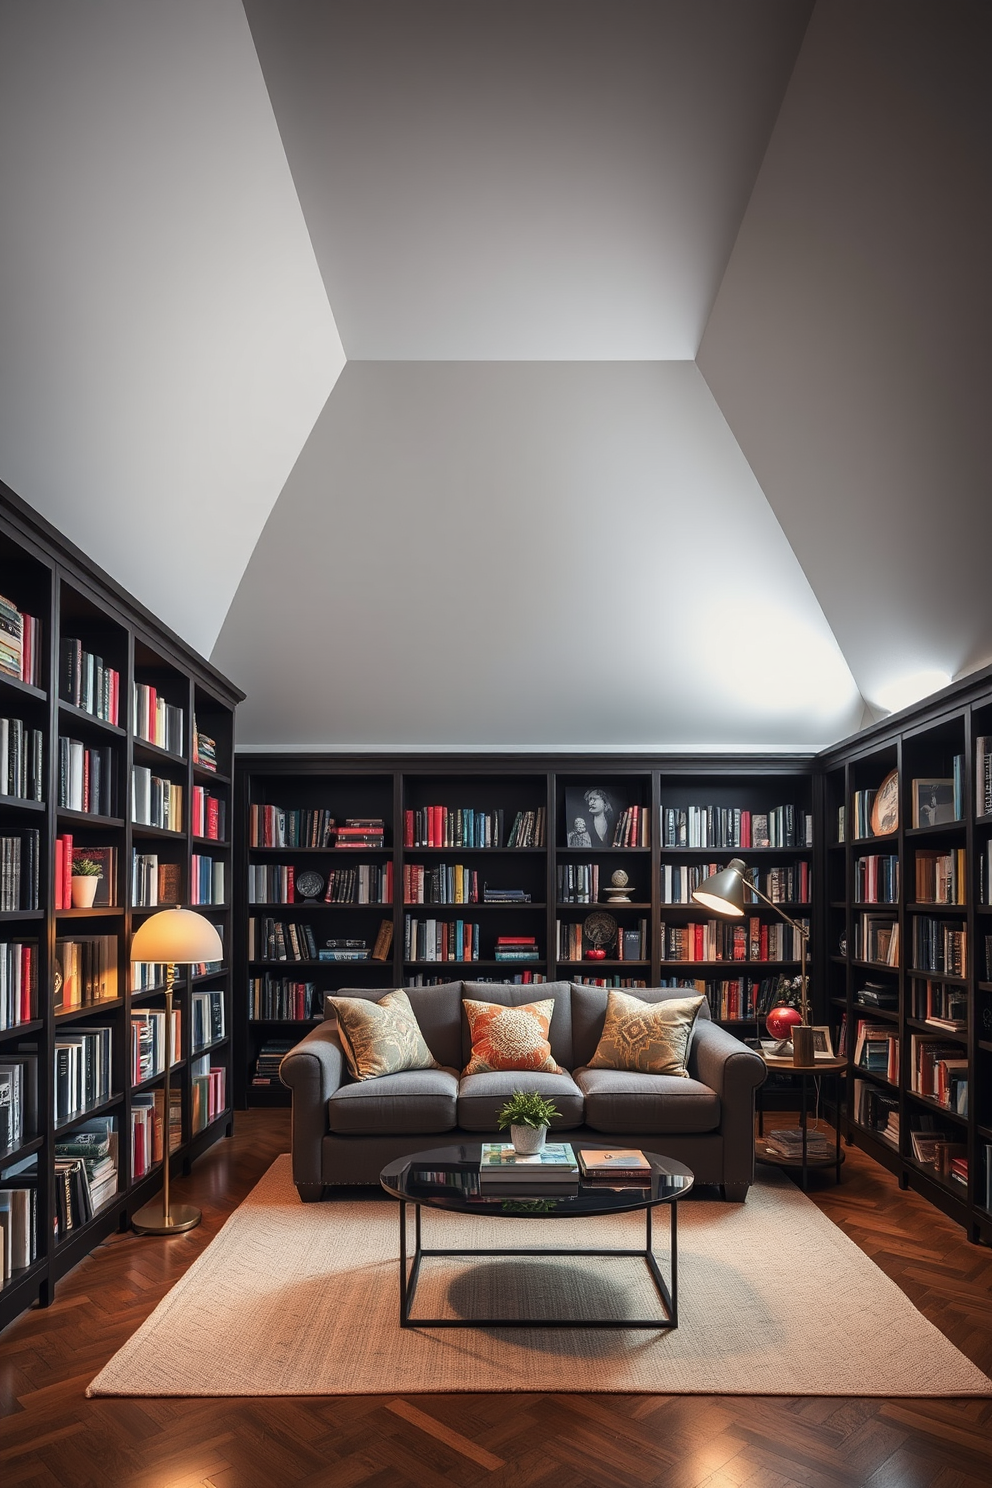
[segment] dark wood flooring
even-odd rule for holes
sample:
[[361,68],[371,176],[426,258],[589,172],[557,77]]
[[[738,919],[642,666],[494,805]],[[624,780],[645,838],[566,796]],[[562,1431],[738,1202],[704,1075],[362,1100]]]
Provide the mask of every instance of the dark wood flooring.
[[[173,1192],[202,1206],[205,1223],[187,1236],[168,1240],[116,1234],[60,1283],[53,1307],[27,1313],[0,1336],[0,1483],[5,1488],[277,1488],[281,1485],[332,1485],[336,1488],[465,1488],[482,1483],[494,1488],[624,1488],[655,1483],[671,1488],[837,1488],[987,1488],[992,1481],[992,1400],[918,1400],[721,1397],[475,1395],[248,1400],[85,1400],[85,1385],[157,1303],[278,1153],[289,1147],[288,1113],[280,1109],[239,1113],[233,1138],[212,1148]],[[992,1375],[992,1250],[968,1244],[962,1231],[857,1151],[851,1151],[840,1188],[818,1178],[811,1196],[972,1360]]]

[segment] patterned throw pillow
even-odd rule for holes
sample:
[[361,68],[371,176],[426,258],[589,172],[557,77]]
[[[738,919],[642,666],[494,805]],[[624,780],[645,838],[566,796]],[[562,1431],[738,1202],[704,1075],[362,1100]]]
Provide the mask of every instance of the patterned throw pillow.
[[653,1004],[623,992],[610,990],[603,1033],[588,1068],[609,1068],[623,1071],[688,1077],[686,1062],[690,1037],[703,997],[697,996],[670,999]]
[[439,1067],[425,1042],[406,992],[400,989],[388,993],[376,1003],[362,998],[328,996],[327,1000],[336,1010],[339,1034],[352,1078],[360,1081],[409,1070]]
[[463,1074],[468,1075],[493,1071],[522,1071],[562,1073],[561,1068],[552,1056],[548,1036],[555,1000],[551,998],[536,1003],[519,1006],[504,1006],[465,999],[463,1003],[469,1023],[472,1042],[472,1055]]

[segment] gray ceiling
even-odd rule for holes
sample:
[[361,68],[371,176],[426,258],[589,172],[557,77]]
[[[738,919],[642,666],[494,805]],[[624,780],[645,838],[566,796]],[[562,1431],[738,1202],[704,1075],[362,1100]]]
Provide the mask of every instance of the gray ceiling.
[[24,4],[0,0],[0,451],[0,474],[247,689],[239,736],[249,746],[340,748],[809,748],[835,740],[879,709],[886,684],[923,669],[957,675],[991,659],[992,630],[982,571],[992,535],[988,495],[989,7],[948,0],[484,0],[233,0]]

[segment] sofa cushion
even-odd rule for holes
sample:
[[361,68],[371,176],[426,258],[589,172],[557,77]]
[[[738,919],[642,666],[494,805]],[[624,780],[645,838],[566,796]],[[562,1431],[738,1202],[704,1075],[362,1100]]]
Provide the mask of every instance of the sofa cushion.
[[[573,1057],[567,1067],[571,1069],[588,1066],[597,1048],[604,1027],[608,1002],[608,988],[571,984],[571,1033],[573,1045]],[[638,988],[636,995],[640,1001],[652,1004],[685,997],[692,988]],[[709,1019],[709,1012],[705,1002],[700,1008],[696,1021]]]
[[610,1134],[701,1133],[717,1129],[721,1119],[721,1100],[709,1087],[692,1078],[667,1075],[655,1075],[609,1069],[592,1069],[587,1067],[575,1071],[575,1081],[583,1095],[586,1127]]
[[[563,981],[538,984],[494,984],[465,981],[462,985],[462,998],[511,1007],[518,1007],[536,1001],[554,1000],[554,1012],[551,1020],[549,1036],[552,1058],[564,1069],[571,1069],[573,1065],[573,1053],[570,984]],[[462,1051],[459,1065],[464,1068],[471,1058],[472,1041],[468,1020],[462,1009],[459,1015],[462,1041]]]
[[555,1006],[553,998],[516,1006],[464,999],[463,1004],[471,1030],[472,1042],[471,1056],[463,1073],[469,1075],[496,1070],[527,1072],[542,1071],[561,1074],[561,1068],[552,1056],[548,1035]]
[[[455,981],[430,987],[404,989],[407,995],[425,1041],[440,1066],[460,1069],[465,1064],[462,1052],[462,981]],[[338,990],[336,996],[361,997],[377,1003],[391,988],[374,989],[346,987]],[[328,1009],[327,1016],[333,1016],[333,1010]]]
[[459,1126],[467,1131],[496,1132],[499,1111],[516,1090],[536,1091],[547,1099],[554,1101],[560,1115],[551,1122],[552,1129],[565,1130],[581,1125],[583,1118],[583,1100],[581,1092],[569,1073],[492,1071],[463,1075],[459,1085],[457,1108]]
[[341,1086],[327,1101],[328,1124],[330,1131],[341,1134],[370,1135],[412,1133],[438,1133],[452,1130],[457,1124],[458,1075],[454,1069],[432,1068],[389,1075]]
[[420,1070],[438,1065],[424,1039],[405,991],[398,989],[389,992],[375,1003],[367,999],[330,995],[326,999],[337,1015],[339,1037],[345,1052],[349,1072],[355,1080],[362,1081],[409,1070]]
[[693,1024],[704,999],[702,995],[672,999],[656,1003],[650,1003],[624,992],[610,989],[604,1027],[597,1048],[587,1066],[592,1069],[602,1068],[687,1078],[686,1062]]

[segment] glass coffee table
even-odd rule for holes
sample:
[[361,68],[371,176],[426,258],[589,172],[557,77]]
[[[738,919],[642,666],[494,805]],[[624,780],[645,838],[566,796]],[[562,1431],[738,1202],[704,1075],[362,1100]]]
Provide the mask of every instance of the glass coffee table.
[[[569,1190],[556,1192],[551,1186],[515,1185],[512,1191],[480,1191],[477,1175],[482,1143],[468,1143],[409,1154],[390,1163],[379,1176],[383,1189],[399,1200],[400,1242],[400,1323],[402,1327],[525,1327],[674,1329],[678,1324],[677,1204],[693,1188],[694,1176],[687,1167],[669,1158],[645,1151],[651,1170],[648,1181],[634,1182],[612,1175],[607,1186],[601,1181],[581,1180]],[[661,1317],[601,1319],[578,1317],[550,1319],[473,1317],[415,1317],[412,1312],[423,1259],[435,1257],[505,1257],[510,1256],[635,1258],[644,1260],[664,1312]],[[517,1248],[460,1249],[423,1246],[422,1211],[423,1207],[492,1218],[560,1220],[622,1214],[644,1210],[645,1234],[643,1249]],[[668,1205],[670,1225],[670,1282],[666,1282],[653,1251],[652,1213],[660,1205]],[[444,1169],[457,1172],[465,1181],[453,1181],[443,1187],[419,1180],[416,1174]],[[414,1209],[414,1241],[412,1253],[408,1252],[408,1205]]]

